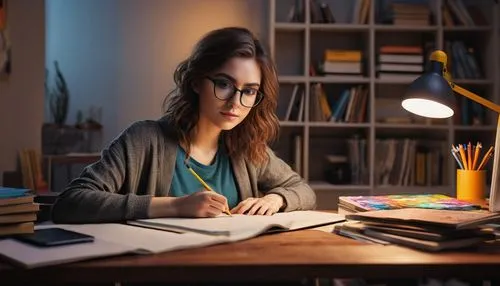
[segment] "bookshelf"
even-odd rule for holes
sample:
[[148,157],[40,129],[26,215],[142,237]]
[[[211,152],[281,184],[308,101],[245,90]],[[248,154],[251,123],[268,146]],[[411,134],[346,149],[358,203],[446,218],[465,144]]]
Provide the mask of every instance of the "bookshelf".
[[[413,120],[409,123],[385,122],[379,118],[402,114],[412,116],[400,107],[400,98],[412,80],[404,78],[379,78],[377,70],[379,49],[385,45],[422,45],[433,42],[434,48],[447,51],[447,43],[451,41],[462,41],[474,49],[482,74],[481,78],[459,78],[454,75],[455,83],[495,102],[500,102],[498,77],[500,64],[499,47],[500,24],[498,19],[499,9],[495,1],[464,1],[476,4],[487,21],[486,25],[464,26],[449,26],[443,23],[443,10],[448,0],[422,1],[427,3],[432,19],[429,25],[421,26],[386,24],[381,18],[379,8],[384,0],[370,0],[365,24],[351,24],[351,14],[358,1],[344,0],[317,0],[316,3],[328,3],[336,23],[318,23],[311,21],[312,1],[288,0],[271,0],[269,10],[269,44],[271,53],[277,64],[280,84],[280,94],[277,111],[281,124],[280,139],[272,146],[278,155],[297,170],[317,193],[319,209],[336,208],[338,195],[369,195],[415,193],[439,193],[455,195],[456,164],[449,152],[451,144],[482,141],[483,146],[494,145],[497,115],[488,110],[484,110],[484,121],[477,125],[461,124],[460,114],[445,120]],[[380,156],[387,156],[388,152],[379,141],[392,139],[416,141],[416,145],[422,145],[425,150],[440,150],[442,173],[438,173],[439,181],[428,179],[422,184],[414,184],[415,170],[409,169],[400,177],[410,176],[406,185],[396,178],[395,182],[384,184],[381,178]],[[360,86],[367,90],[366,118],[360,122],[336,122],[312,120],[314,89],[315,83],[320,83],[328,97],[333,94],[332,101],[337,101],[343,89]],[[355,49],[363,51],[363,75],[310,75],[310,67],[323,58],[325,49]],[[357,164],[358,173],[354,182],[352,168],[345,169],[345,161],[328,160],[328,158],[348,157],[348,162],[354,153],[350,151],[350,140],[357,140],[357,144],[365,147],[365,162]],[[303,92],[304,106],[299,119],[285,120],[295,85]],[[345,183],[337,183],[330,180],[332,172],[337,174],[346,170],[350,173],[351,180]],[[293,5],[299,5],[304,12],[302,19],[292,22],[288,20]],[[364,171],[359,172],[361,164],[365,164]],[[491,172],[491,161],[486,168]],[[426,177],[436,176],[428,173]],[[402,152],[405,148],[394,151]]]

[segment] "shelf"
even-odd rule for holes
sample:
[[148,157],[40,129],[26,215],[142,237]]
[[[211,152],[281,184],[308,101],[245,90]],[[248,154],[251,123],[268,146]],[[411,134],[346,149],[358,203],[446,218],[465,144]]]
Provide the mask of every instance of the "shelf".
[[308,125],[312,127],[319,127],[338,128],[369,128],[371,124],[367,123],[357,123],[337,122],[308,122]]
[[376,123],[375,126],[376,129],[418,129],[439,130],[446,130],[450,127],[447,125],[441,125],[433,124],[435,125],[429,124],[402,124],[382,123]]
[[455,131],[465,131],[469,132],[478,131],[496,131],[496,126],[494,125],[476,126],[458,125],[456,125],[453,127]]
[[312,82],[327,83],[361,83],[359,84],[365,83],[369,83],[371,78],[358,76],[338,75],[340,76],[326,75],[328,76],[318,76],[310,77],[310,81]]
[[458,85],[466,84],[471,85],[489,85],[493,84],[493,80],[487,79],[453,79],[452,82]]
[[449,195],[454,191],[452,186],[404,186],[390,185],[386,186],[378,185],[380,186],[375,186],[374,191],[374,195],[391,194],[440,194]]
[[[303,23],[286,23],[293,0],[270,0],[271,21],[282,21],[277,23],[270,23],[269,40],[278,70],[280,86],[279,114],[286,114],[296,84],[304,93],[304,120],[297,122],[280,122],[283,132],[280,136],[279,153],[290,163],[301,163],[300,175],[323,197],[317,197],[323,206],[336,207],[338,195],[363,195],[440,193],[455,196],[456,165],[449,153],[449,144],[473,141],[481,142],[485,145],[494,144],[497,127],[497,115],[484,107],[484,126],[461,125],[459,114],[447,119],[426,119],[413,115],[401,107],[401,99],[409,87],[422,73],[394,75],[378,73],[379,49],[384,46],[413,45],[424,47],[426,43],[433,43],[432,49],[447,51],[448,41],[463,41],[467,49],[471,48],[478,54],[477,63],[484,78],[452,78],[450,81],[491,101],[500,103],[500,83],[498,79],[500,54],[496,52],[500,44],[500,34],[497,19],[500,15],[500,11],[493,1],[477,4],[489,22],[482,26],[466,26],[444,27],[441,8],[433,5],[433,19],[437,21],[425,26],[393,25],[381,21],[375,3],[369,6],[369,24],[349,23],[352,13],[352,1],[330,1],[331,7],[335,6],[336,23],[311,23],[310,14]],[[432,186],[383,186],[377,184],[376,174],[379,158],[377,143],[386,140],[400,140],[409,139],[417,142],[417,146],[439,149],[440,154],[445,160],[440,181],[430,180],[446,185]],[[336,106],[341,98],[343,91],[359,85],[368,90],[364,123],[311,121],[316,110],[315,83],[320,83],[327,97],[328,104]],[[346,184],[341,185],[327,183],[325,172],[329,166],[324,154],[348,156],[354,147],[363,148],[365,159],[364,166],[366,172],[361,185]],[[337,50],[359,50],[363,53],[362,74],[323,74],[319,72],[311,76],[309,68],[324,62],[326,49]],[[311,1],[304,1],[302,8],[311,12]],[[390,120],[404,117],[411,120]],[[397,158],[402,158],[402,154],[397,153]],[[450,61],[453,55],[447,54]],[[358,161],[350,160],[359,165]],[[445,0],[439,1],[442,5]]]
[[446,32],[469,32],[467,31],[476,32],[484,31],[486,32],[493,31],[492,26],[456,26],[454,27],[443,27],[443,31]]
[[438,28],[437,26],[420,26],[392,25],[388,25],[379,24],[375,25],[375,31],[392,32],[390,31],[399,32],[437,32]]
[[306,81],[306,77],[304,76],[279,76],[278,79],[280,83],[305,83]]
[[302,23],[292,23],[282,22],[280,23],[275,23],[275,27],[277,31],[302,31],[306,29],[306,24]]
[[413,78],[400,78],[388,79],[384,79],[376,78],[375,81],[376,84],[409,84],[413,82],[414,80],[418,78],[418,76],[417,76]]
[[280,127],[301,127],[305,126],[305,124],[304,122],[292,121],[279,121]]
[[369,25],[355,24],[310,24],[309,26],[311,31],[340,31],[344,32],[353,31],[353,32],[360,31],[364,31],[368,32],[369,30]]
[[365,190],[369,190],[372,188],[368,185],[336,185],[323,181],[312,181],[308,183],[310,187],[314,190],[321,191],[354,191]]

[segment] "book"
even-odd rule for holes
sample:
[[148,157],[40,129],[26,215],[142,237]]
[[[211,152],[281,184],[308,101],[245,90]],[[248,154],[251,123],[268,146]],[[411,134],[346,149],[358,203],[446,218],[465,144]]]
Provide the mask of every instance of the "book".
[[339,196],[339,205],[342,205],[346,209],[354,211],[365,211],[382,210],[408,208],[442,209],[445,210],[476,210],[481,209],[480,205],[475,204],[440,194],[425,194],[411,195],[408,194],[404,195],[391,195],[369,196]]
[[486,230],[481,228],[469,229],[449,230],[451,229],[414,227],[413,229],[400,225],[388,225],[351,221],[343,224],[343,228],[348,231],[363,233],[368,230],[372,230],[384,233],[397,235],[412,238],[431,241],[443,241],[456,239],[482,236],[491,234],[491,230]]
[[32,193],[29,189],[18,188],[2,187],[0,185],[0,199],[13,198],[21,197],[29,195],[33,194]]
[[24,222],[29,222],[36,221],[37,217],[37,213],[33,212],[29,213],[20,213],[4,215],[0,215],[0,224],[6,224]]
[[33,203],[34,201],[34,196],[21,196],[19,197],[5,198],[1,198],[0,201],[0,206],[8,206],[13,205],[24,204]]
[[5,215],[17,213],[26,213],[35,212],[39,211],[39,204],[32,203],[29,203],[25,204],[18,204],[14,205],[0,206],[0,216]]
[[393,243],[418,249],[426,251],[432,251],[434,252],[449,249],[455,249],[468,247],[475,246],[490,239],[495,237],[491,235],[487,236],[477,236],[473,237],[461,238],[454,239],[441,241],[432,241],[408,237],[387,233],[382,232],[374,230],[368,229],[363,233],[369,236]]
[[34,228],[38,229],[56,227],[94,236],[94,242],[43,248],[24,243],[13,238],[0,239],[0,255],[17,265],[27,268],[33,268],[85,260],[95,258],[128,254],[145,255],[183,249],[204,247],[211,245],[234,242],[255,237],[261,234],[276,231],[285,231],[344,221],[345,217],[333,213],[306,211],[296,211],[285,213],[279,213],[272,216],[252,216],[234,215],[230,217],[223,216],[209,219],[201,218],[167,219],[166,229],[171,228],[175,231],[166,231],[144,227],[139,227],[129,224],[108,223],[94,224],[69,224],[39,225]]
[[8,224],[0,225],[0,236],[3,236],[17,234],[34,233],[34,222],[24,222],[22,223],[12,224]]
[[431,209],[409,208],[402,208],[404,209],[381,210],[361,212],[345,215],[346,219],[351,220],[374,222],[379,222],[387,224],[397,224],[436,227],[455,229],[475,228],[480,225],[491,223],[500,222],[500,213],[492,213],[485,211],[461,211],[453,210]]

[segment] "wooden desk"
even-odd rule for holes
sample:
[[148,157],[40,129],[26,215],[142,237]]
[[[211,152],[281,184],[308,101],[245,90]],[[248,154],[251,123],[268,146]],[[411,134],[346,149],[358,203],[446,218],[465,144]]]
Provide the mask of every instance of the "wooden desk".
[[292,232],[267,235],[236,243],[218,245],[202,248],[185,250],[147,256],[125,256],[30,270],[14,268],[6,264],[0,264],[0,284],[9,281],[18,283],[31,281],[44,282],[151,282],[241,281],[299,281],[304,278],[351,277],[378,278],[451,277],[489,279],[500,277],[500,250],[495,253],[481,253],[470,251],[452,252],[436,254],[426,253],[391,245],[387,246],[363,243],[318,230],[303,230]]

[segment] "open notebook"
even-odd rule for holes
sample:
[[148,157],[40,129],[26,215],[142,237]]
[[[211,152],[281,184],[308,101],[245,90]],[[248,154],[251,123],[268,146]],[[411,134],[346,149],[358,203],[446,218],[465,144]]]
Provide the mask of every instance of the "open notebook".
[[286,213],[278,213],[272,216],[253,216],[233,214],[232,216],[222,215],[216,218],[201,218],[197,219],[183,218],[163,218],[128,221],[127,224],[138,226],[163,230],[173,231],[178,233],[193,232],[209,235],[224,236],[232,238],[246,237],[249,232],[259,232],[257,233],[295,230],[312,226],[317,226],[345,220],[343,216],[331,213],[312,211],[297,211]]
[[[36,228],[58,227],[94,236],[95,242],[44,248],[37,247],[9,238],[0,240],[0,255],[17,264],[27,268],[31,268],[78,261],[94,258],[126,254],[151,254],[175,250],[200,247],[248,239],[269,231],[280,229],[285,231],[344,221],[344,216],[325,212],[305,211],[296,212],[282,213],[271,216],[244,216],[220,217],[208,219],[166,219],[178,231],[174,232],[122,224],[90,224],[68,225],[49,225],[37,226]],[[191,229],[196,231],[186,231]]]

